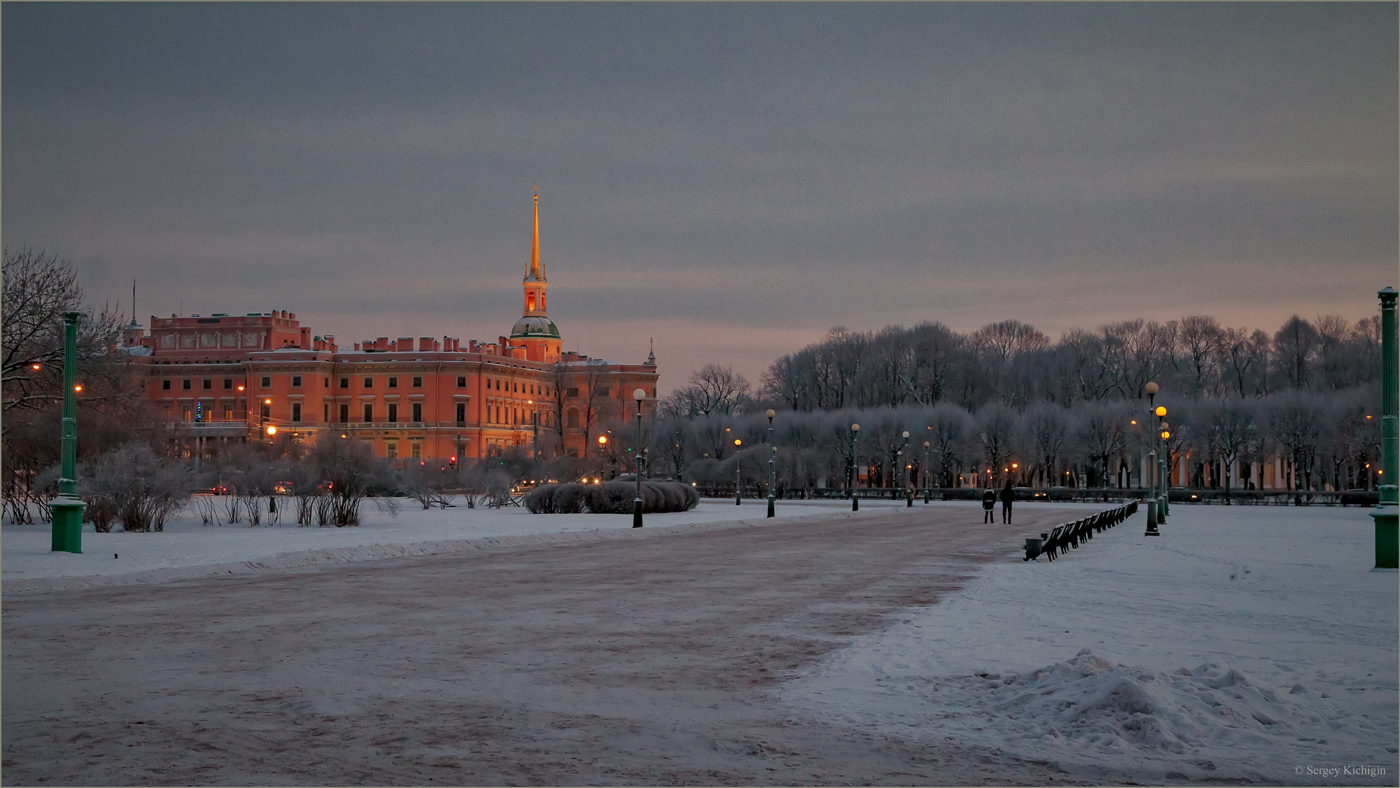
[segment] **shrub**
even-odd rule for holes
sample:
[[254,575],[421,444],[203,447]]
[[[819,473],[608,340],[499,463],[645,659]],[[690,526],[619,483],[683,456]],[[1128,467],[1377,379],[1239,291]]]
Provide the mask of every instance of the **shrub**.
[[557,491],[554,486],[538,486],[530,491],[525,497],[524,502],[525,506],[532,514],[547,514],[556,513],[555,502],[555,496]]
[[[165,520],[188,502],[194,489],[196,480],[192,471],[186,464],[159,457],[144,443],[132,442],[119,446],[100,457],[82,480],[84,497],[105,515],[103,508],[109,505],[123,524],[123,531],[162,531]],[[104,524],[110,527],[110,519]]]
[[[533,513],[576,513],[585,511],[602,514],[632,514],[636,489],[635,482],[612,481],[599,485],[572,483],[539,486],[525,498],[526,507]],[[693,509],[699,502],[699,493],[689,485],[673,482],[647,481],[642,484],[643,512],[648,513],[679,512]]]
[[570,482],[557,485],[548,486],[554,491],[554,513],[582,513],[585,505],[588,486],[577,482]]

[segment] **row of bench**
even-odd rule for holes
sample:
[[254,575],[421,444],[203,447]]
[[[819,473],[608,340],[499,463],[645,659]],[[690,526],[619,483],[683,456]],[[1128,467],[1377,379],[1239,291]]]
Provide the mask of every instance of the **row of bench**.
[[1121,523],[1136,512],[1138,508],[1138,502],[1134,501],[1125,505],[1099,513],[1093,516],[1054,528],[1049,534],[1042,533],[1040,538],[1027,538],[1025,548],[1026,554],[1025,561],[1034,560],[1043,552],[1051,562],[1068,548],[1078,548],[1081,541],[1092,539],[1094,534]]

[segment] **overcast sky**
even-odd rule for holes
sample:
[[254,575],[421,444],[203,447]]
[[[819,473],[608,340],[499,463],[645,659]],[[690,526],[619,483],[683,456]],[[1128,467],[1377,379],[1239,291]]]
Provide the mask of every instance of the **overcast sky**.
[[571,350],[639,363],[653,335],[665,392],[707,360],[732,364],[755,382],[768,364],[839,325],[864,330],[937,319],[960,331],[1014,317],[1051,334],[1129,317],[1165,320],[1199,312],[1272,332],[1291,314],[1373,315],[1377,289],[1397,281],[1399,26],[1396,3],[1055,4],[97,4],[3,3],[3,242],[45,250],[74,261],[91,295],[130,302],[130,279],[138,279],[138,315],[286,310],[345,345],[364,338],[431,335],[494,340],[521,314],[520,280],[529,257],[532,185],[540,184],[542,256],[552,285],[550,311]]

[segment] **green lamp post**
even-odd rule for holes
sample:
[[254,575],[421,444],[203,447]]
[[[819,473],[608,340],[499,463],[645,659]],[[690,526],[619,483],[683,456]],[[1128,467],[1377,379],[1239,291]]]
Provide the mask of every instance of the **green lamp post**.
[[858,478],[857,459],[857,438],[860,427],[858,423],[853,423],[851,427],[852,447],[851,486],[852,510],[854,512],[859,510],[859,499],[856,488]]
[[63,377],[64,392],[61,434],[61,477],[59,481],[59,495],[50,502],[52,525],[51,551],[81,554],[81,526],[85,503],[78,497],[76,477],[76,395],[78,388],[76,380],[76,359],[77,325],[81,314],[77,312],[68,312],[64,314],[65,328],[65,344]]
[[1375,569],[1400,569],[1400,547],[1397,542],[1397,514],[1400,510],[1400,503],[1397,499],[1397,466],[1400,462],[1397,445],[1400,441],[1400,426],[1397,422],[1397,373],[1396,314],[1397,292],[1392,286],[1378,292],[1382,311],[1382,397],[1381,450],[1383,465],[1379,504],[1372,516],[1375,523]]
[[776,447],[773,443],[773,431],[772,422],[775,415],[775,410],[770,408],[766,410],[765,414],[768,420],[768,430],[767,437],[770,450],[770,456],[768,462],[770,472],[767,501],[767,518],[775,518],[775,467]]
[[910,483],[911,467],[910,461],[905,451],[908,447],[910,435],[908,431],[902,431],[903,445],[899,453],[902,465],[904,465],[904,482],[906,502],[906,508],[912,508],[913,504],[913,489]]
[[637,404],[637,420],[638,436],[635,467],[636,483],[636,494],[634,499],[633,528],[643,528],[643,506],[641,482],[642,470],[642,455],[641,448],[643,443],[642,420],[642,406],[646,396],[646,391],[640,387],[633,391],[633,396]]
[[930,503],[930,493],[928,475],[929,457],[930,441],[924,441],[925,460],[924,464],[921,468],[921,473],[924,489],[923,493],[924,501],[926,505]]

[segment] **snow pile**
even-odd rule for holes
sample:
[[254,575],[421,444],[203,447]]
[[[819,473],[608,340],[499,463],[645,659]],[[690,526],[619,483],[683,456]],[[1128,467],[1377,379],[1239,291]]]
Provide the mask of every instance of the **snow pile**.
[[908,611],[885,630],[856,638],[779,687],[778,694],[790,711],[917,743],[950,740],[1021,759],[1052,763],[1073,776],[1104,781],[1243,780],[1279,784],[1397,785],[1400,727],[1400,586],[1394,573],[1372,572],[1374,527],[1365,510],[1179,506],[1159,539],[1144,538],[1140,517],[1096,536],[1090,549],[1073,551],[1053,564],[1020,561],[992,564],[966,586],[922,610]]
[[1203,664],[1194,670],[1180,669],[1171,673],[1111,664],[1086,648],[1074,658],[1026,673],[962,676],[936,681],[920,693],[930,708],[962,710],[946,714],[945,725],[960,740],[996,748],[1009,741],[1025,742],[1029,750],[1040,750],[1041,757],[1074,755],[1115,762],[1164,754],[1188,755],[1206,748],[1252,747],[1278,734],[1321,723],[1336,712],[1326,700],[1300,704],[1295,699],[1308,693],[1299,683],[1291,696],[1254,682],[1239,671],[1218,662]]

